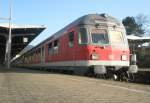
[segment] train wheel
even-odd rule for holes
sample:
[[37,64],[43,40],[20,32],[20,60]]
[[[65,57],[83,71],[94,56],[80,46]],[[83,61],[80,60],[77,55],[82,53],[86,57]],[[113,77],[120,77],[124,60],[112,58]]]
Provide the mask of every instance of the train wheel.
[[113,80],[117,81],[118,80],[118,76],[115,74],[113,74],[112,77]]
[[106,74],[94,74],[95,77],[98,78],[102,79],[106,79]]
[[111,80],[117,81],[119,77],[118,75],[113,72],[109,71],[107,73],[107,78]]
[[129,73],[129,79],[130,77],[129,81],[132,82],[135,80],[134,75],[133,73]]
[[107,75],[106,74],[102,74],[103,78],[103,79],[107,79]]
[[134,74],[133,73],[129,73],[128,71],[124,73],[123,73],[122,77],[123,75],[123,80],[129,82],[133,82],[134,80]]

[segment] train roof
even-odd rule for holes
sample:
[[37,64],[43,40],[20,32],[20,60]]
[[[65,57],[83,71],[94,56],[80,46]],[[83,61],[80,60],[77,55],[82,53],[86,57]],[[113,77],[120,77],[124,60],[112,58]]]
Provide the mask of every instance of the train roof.
[[113,18],[113,17],[106,14],[90,14],[83,16],[76,20],[75,23],[76,21],[78,25],[83,25],[81,24],[86,25],[95,25],[96,21],[95,23],[95,20],[99,20],[101,22],[106,22],[106,21],[120,23],[116,18]]
[[97,21],[97,23],[111,22],[114,22],[120,25],[121,24],[120,21],[115,18],[104,13],[102,14],[91,14],[85,15],[77,19],[68,25],[66,26],[62,29],[52,35],[48,38],[37,45],[30,50],[32,50],[36,48],[41,46],[41,44],[43,44],[47,42],[48,40],[52,39],[52,40],[56,39],[61,36],[66,32],[69,31],[67,30],[75,26],[90,25],[95,25]]
[[86,25],[95,25],[97,23],[112,22],[116,22],[114,23],[120,24],[120,22],[115,18],[113,18],[113,17],[106,14],[90,14],[83,16],[77,19],[62,29],[54,34],[53,36],[63,34],[63,32],[64,32],[70,28],[74,26],[78,26],[77,25],[79,26]]
[[42,45],[43,43],[48,41],[47,40],[59,37],[62,35],[70,28],[79,25],[77,26],[88,25],[95,25],[96,23],[95,19],[96,20],[98,21],[96,22],[103,22],[101,23],[109,21],[110,22],[114,22],[120,25],[120,21],[113,17],[106,14],[87,14],[89,15],[85,15],[77,19],[62,29],[55,33],[45,40],[37,45],[38,47],[41,43]]

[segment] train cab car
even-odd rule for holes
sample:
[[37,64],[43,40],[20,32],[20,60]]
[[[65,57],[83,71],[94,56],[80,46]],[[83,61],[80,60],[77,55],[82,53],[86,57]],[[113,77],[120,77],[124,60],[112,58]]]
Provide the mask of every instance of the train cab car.
[[36,62],[31,61],[31,63],[25,66],[44,67],[49,69],[52,68],[72,70],[75,72],[84,73],[86,73],[91,72],[97,75],[98,74],[109,74],[111,71],[111,74],[115,74],[116,76],[128,73],[128,72],[133,73],[131,72],[136,73],[137,72],[137,68],[133,66],[131,69],[130,62],[130,52],[124,26],[116,19],[108,15],[104,14],[90,14],[79,18],[64,28],[57,32],[53,35],[41,43],[36,47],[35,46],[35,51],[32,55],[35,53],[36,57],[35,59],[31,59],[35,61]]
[[[83,28],[80,27],[81,31],[79,31],[79,43],[82,39],[81,37],[81,33],[83,37],[83,34],[86,35],[86,39],[84,38],[83,40],[86,40],[86,42],[84,41],[84,47],[83,45],[78,47],[80,54],[77,55],[77,62],[79,59],[79,63],[76,64],[78,64],[90,66],[94,68],[94,72],[97,74],[102,74],[107,72],[107,70],[112,70],[116,71],[123,68],[129,67],[130,63],[129,58],[130,58],[130,54],[128,46],[128,42],[127,42],[125,30],[123,25],[118,21],[114,18],[104,14],[100,14],[102,15],[90,15],[87,21],[91,22],[89,24],[85,22],[84,32],[86,32],[87,33],[83,33],[81,32]],[[85,55],[85,57],[83,61],[82,55]],[[85,48],[85,52],[84,50]]]

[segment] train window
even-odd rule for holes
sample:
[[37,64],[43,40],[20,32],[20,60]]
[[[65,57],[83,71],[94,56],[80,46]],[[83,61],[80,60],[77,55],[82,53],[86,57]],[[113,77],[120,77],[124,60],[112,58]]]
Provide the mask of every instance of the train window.
[[39,47],[38,52],[38,54],[37,55],[39,59],[41,55],[41,49]]
[[92,43],[97,44],[103,44],[101,45],[105,44],[108,44],[109,43],[108,39],[108,35],[105,30],[98,29],[94,29],[91,31]]
[[73,47],[74,39],[74,32],[70,32],[68,35],[69,39],[69,47]]
[[116,47],[121,46],[121,48],[123,44],[124,46],[124,41],[122,33],[118,31],[110,31],[110,36],[111,44],[114,46],[118,46]]
[[57,47],[58,49],[58,40],[55,40],[54,43],[54,48],[56,48]]
[[48,46],[48,53],[49,55],[52,54],[52,50],[53,52],[52,47],[52,43],[49,43]]
[[54,42],[54,48],[53,46],[54,50],[54,53],[58,53],[59,42],[60,41],[56,40]]
[[79,41],[78,39],[79,44],[87,44],[88,41],[87,32],[86,28],[80,28],[79,32],[78,36],[79,34]]
[[44,55],[44,45],[42,48],[42,58]]

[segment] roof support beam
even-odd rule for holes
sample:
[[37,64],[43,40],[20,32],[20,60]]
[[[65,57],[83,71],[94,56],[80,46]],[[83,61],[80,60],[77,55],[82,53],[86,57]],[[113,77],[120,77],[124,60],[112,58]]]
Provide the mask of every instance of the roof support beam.
[[33,33],[30,33],[28,34],[13,34],[12,37],[19,36],[29,36],[27,35],[33,36],[37,34]]
[[9,14],[10,12],[9,17],[9,34],[6,44],[7,42],[6,47],[6,49],[5,62],[7,66],[8,69],[10,69],[11,53],[11,46],[12,40],[11,27],[12,13],[12,0],[10,0],[9,3],[9,10],[10,8]]

